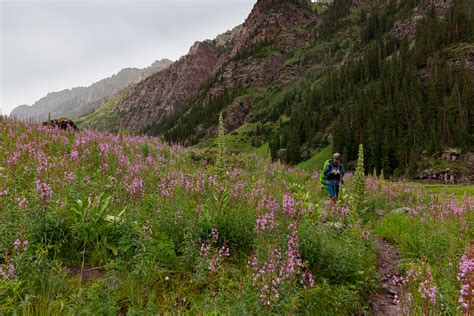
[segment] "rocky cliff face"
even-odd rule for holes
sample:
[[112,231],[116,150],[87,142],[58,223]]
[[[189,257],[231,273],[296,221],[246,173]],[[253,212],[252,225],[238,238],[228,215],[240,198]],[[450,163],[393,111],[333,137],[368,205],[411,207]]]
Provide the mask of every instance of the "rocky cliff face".
[[[244,23],[242,32],[236,41],[232,49],[232,56],[234,56],[247,46],[260,42],[276,40],[282,32],[303,26],[315,18],[305,6],[293,1],[259,0],[255,5],[252,11]],[[284,51],[288,51],[297,46],[299,42],[305,41],[304,37],[297,36],[281,37],[283,41],[279,43],[279,47]]]
[[404,38],[408,38],[410,40],[414,40],[416,33],[417,24],[424,18],[429,11],[433,7],[435,10],[436,15],[440,18],[442,18],[453,4],[455,0],[431,0],[430,2],[426,2],[424,5],[418,6],[414,8],[412,13],[409,18],[398,22],[394,25],[391,31],[391,34],[400,39]]
[[153,122],[162,120],[168,115],[173,112],[181,105],[188,101],[198,90],[203,83],[212,73],[219,57],[219,53],[216,46],[210,41],[198,42],[193,45],[187,55],[183,57],[168,69],[162,72],[149,77],[130,88],[129,96],[121,101],[117,104],[116,111],[120,114],[122,127],[132,130],[137,130]]
[[148,76],[167,68],[173,63],[170,60],[164,59],[155,62],[149,67],[143,69],[133,68],[129,68],[123,69],[109,78],[104,79],[87,87],[79,87],[51,93],[37,101],[32,106],[24,105],[17,107],[11,112],[10,116],[20,119],[26,119],[30,118],[39,121],[47,119],[50,113],[52,118],[65,116],[74,119],[92,111],[107,99],[122,89],[133,83],[139,82]]
[[[118,93],[127,96],[118,102],[114,108],[108,111],[108,117],[98,120],[94,119],[94,113],[88,117],[84,126],[101,129],[114,130],[121,128],[133,132],[137,132],[151,124],[162,121],[196,96],[199,90],[206,81],[214,75],[219,66],[227,61],[229,54],[229,49],[242,29],[242,24],[233,29],[219,35],[213,40],[206,40],[202,42],[197,42],[190,48],[188,53],[182,57],[169,68],[159,73],[148,77],[134,85],[133,85]],[[102,107],[108,107],[107,102],[103,103]],[[95,112],[101,113],[101,107]]]
[[[114,119],[119,118],[118,125],[114,122],[113,127],[119,126],[133,132],[139,132],[153,124],[159,124],[179,109],[198,97],[198,91],[201,95],[201,103],[207,104],[213,99],[237,87],[251,87],[264,88],[280,78],[288,83],[295,79],[305,69],[300,67],[298,71],[293,68],[283,69],[285,59],[283,55],[309,41],[313,33],[305,33],[304,27],[318,18],[303,1],[258,0],[244,24],[218,36],[214,39],[196,43],[187,54],[165,71],[148,78],[128,89],[128,96],[119,102],[110,117]],[[258,57],[252,56],[252,49],[259,46],[268,48],[265,53]],[[251,107],[251,102],[245,102],[245,107]]]
[[[287,70],[282,67],[285,61],[284,55],[293,49],[301,46],[311,39],[312,33],[304,33],[304,27],[317,18],[306,6],[290,1],[261,0],[257,2],[244,24],[241,32],[230,51],[229,59],[219,67],[222,72],[218,75],[217,82],[208,92],[207,101],[219,95],[225,90],[230,90],[238,85],[243,86],[266,87],[275,80],[288,74]],[[267,54],[260,57],[251,56],[247,59],[245,56],[252,46],[267,44],[269,48]],[[300,72],[294,74],[293,79],[298,76]]]

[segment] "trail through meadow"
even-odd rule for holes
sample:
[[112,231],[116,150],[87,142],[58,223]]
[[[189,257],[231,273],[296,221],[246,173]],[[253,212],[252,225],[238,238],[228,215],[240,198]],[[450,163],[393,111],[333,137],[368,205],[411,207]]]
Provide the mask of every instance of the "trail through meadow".
[[396,304],[396,300],[400,295],[400,290],[393,282],[393,278],[398,276],[398,267],[400,263],[400,255],[397,249],[387,241],[379,237],[376,237],[375,242],[375,246],[377,253],[377,270],[380,277],[382,292],[374,294],[372,297],[372,309],[373,315],[401,315],[400,306]]

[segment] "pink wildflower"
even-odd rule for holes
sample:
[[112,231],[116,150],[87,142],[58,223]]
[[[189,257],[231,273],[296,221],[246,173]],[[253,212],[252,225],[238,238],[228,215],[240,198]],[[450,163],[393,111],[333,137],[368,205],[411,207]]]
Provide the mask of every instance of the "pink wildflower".
[[131,194],[135,195],[139,195],[143,194],[144,191],[143,186],[143,180],[140,178],[135,178],[131,184],[125,185],[126,190]]
[[457,280],[461,282],[459,303],[461,303],[463,309],[468,312],[472,303],[472,299],[474,296],[474,285],[473,281],[474,267],[474,259],[470,259],[466,256],[463,256],[459,264],[459,272],[457,276]]
[[73,172],[69,172],[67,173],[66,173],[65,177],[66,181],[70,183],[74,181],[76,177],[74,173]]
[[283,198],[283,212],[288,216],[292,217],[296,215],[295,205],[294,200],[291,194],[285,194]]
[[40,195],[42,200],[45,202],[47,202],[50,198],[53,192],[50,187],[47,183],[42,181],[43,180],[38,179],[36,182],[36,189]]
[[24,197],[22,198],[17,198],[18,205],[21,209],[25,209],[27,207],[28,203],[27,199]]

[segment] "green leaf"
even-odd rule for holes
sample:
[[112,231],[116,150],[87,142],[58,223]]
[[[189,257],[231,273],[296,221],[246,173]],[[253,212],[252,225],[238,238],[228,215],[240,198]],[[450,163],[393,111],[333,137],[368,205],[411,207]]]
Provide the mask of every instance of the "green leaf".
[[116,256],[118,255],[118,247],[114,245],[107,242],[105,242],[105,246],[110,250],[111,250],[115,257]]

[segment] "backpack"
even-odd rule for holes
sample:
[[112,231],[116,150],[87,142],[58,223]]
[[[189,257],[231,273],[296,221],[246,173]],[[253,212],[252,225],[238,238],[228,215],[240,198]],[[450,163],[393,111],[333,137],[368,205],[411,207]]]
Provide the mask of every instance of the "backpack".
[[325,172],[324,172],[326,169],[331,160],[332,159],[329,159],[325,161],[322,171],[319,178],[320,184],[324,186],[326,185],[326,181]]

